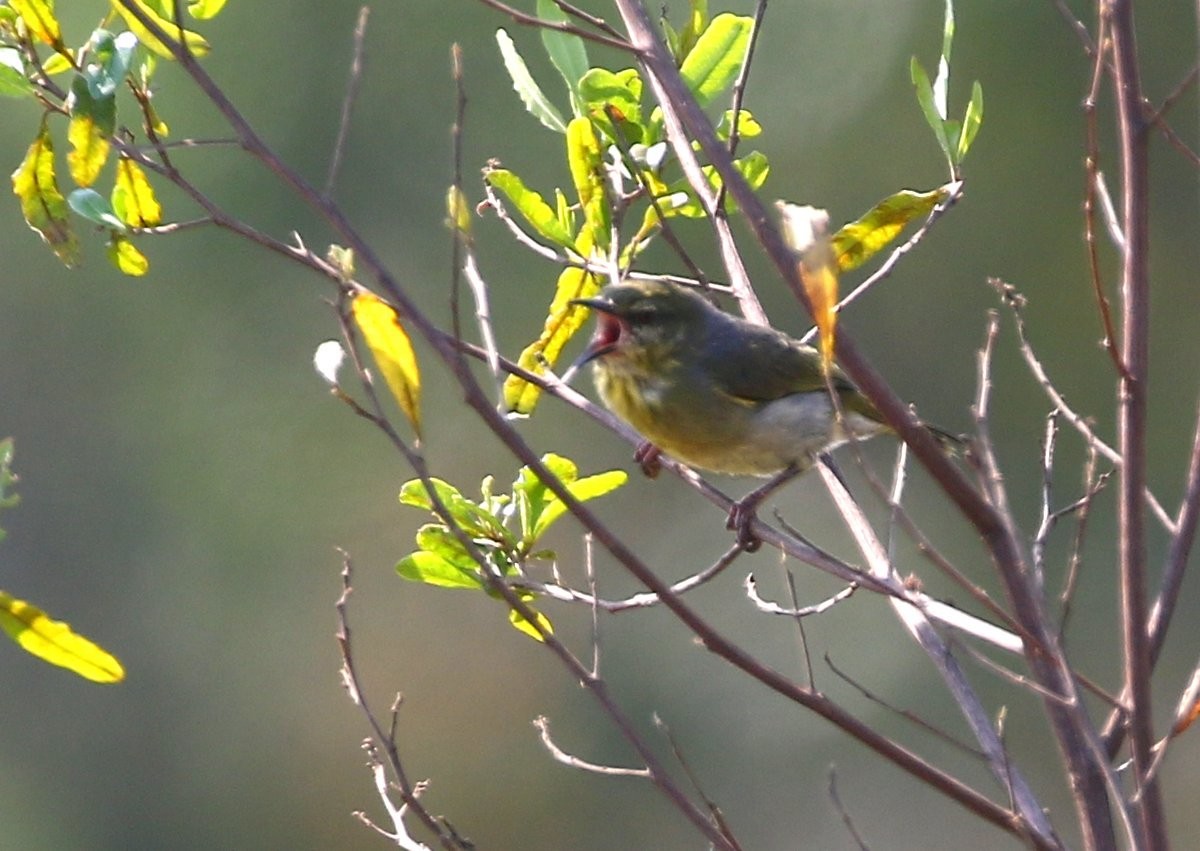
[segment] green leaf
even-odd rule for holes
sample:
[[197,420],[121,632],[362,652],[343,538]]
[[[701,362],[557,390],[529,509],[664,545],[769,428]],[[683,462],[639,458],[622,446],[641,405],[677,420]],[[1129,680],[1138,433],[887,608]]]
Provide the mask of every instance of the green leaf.
[[597,118],[607,118],[606,107],[610,107],[618,113],[623,125],[623,138],[631,144],[641,140],[641,102],[642,82],[636,71],[629,69],[618,74],[601,68],[588,70],[579,82],[578,90],[587,114]]
[[[512,492],[519,511],[521,540],[528,546],[532,544],[538,537],[535,531],[541,516],[550,500],[555,498],[546,485],[528,466],[523,466],[512,486]],[[576,480],[578,475],[578,468],[571,460],[553,453],[547,453],[539,459],[562,484],[568,484]]]
[[116,216],[107,199],[94,190],[86,188],[72,191],[67,199],[67,203],[74,212],[88,220],[119,231],[126,231],[126,225]]
[[113,656],[94,643],[73,631],[68,624],[53,620],[36,606],[0,591],[0,628],[25,650],[44,661],[67,669],[91,681],[108,684],[124,680],[125,672],[120,662]]
[[958,137],[958,142],[956,150],[956,162],[961,163],[965,158],[981,126],[983,118],[983,98],[981,85],[978,81],[974,81],[972,89],[972,94],[964,116],[961,132]]
[[70,227],[66,202],[57,185],[53,143],[44,118],[39,133],[27,151],[25,158],[12,176],[13,190],[20,200],[22,213],[28,225],[38,232],[65,265],[74,266],[79,261],[79,246],[77,237]]
[[932,85],[935,105],[939,114],[944,121],[949,116],[948,108],[949,66],[955,29],[953,6],[952,0],[946,0],[943,31],[943,40],[937,75]]
[[902,190],[882,200],[856,221],[846,224],[831,239],[839,270],[843,272],[856,268],[888,244],[913,220],[926,215],[948,195],[948,190],[942,187],[932,191],[920,193],[909,190]]
[[138,40],[134,33],[127,31],[115,37],[108,30],[98,29],[93,32],[90,41],[90,55],[89,60],[82,73],[87,82],[91,96],[95,101],[112,97],[127,77],[134,62]]
[[574,248],[575,237],[564,227],[559,215],[548,205],[540,194],[528,188],[517,174],[505,169],[490,168],[485,171],[484,176],[488,183],[504,195],[509,202],[535,231],[544,238],[564,248]]
[[396,565],[396,570],[401,577],[410,581],[420,582],[440,587],[470,589],[482,589],[484,585],[482,576],[476,571],[468,571],[437,554],[419,550],[407,556]]
[[935,100],[934,92],[927,74],[915,56],[910,61],[910,73],[916,92],[917,100],[929,126],[933,132],[936,140],[948,161],[952,163],[950,144],[946,132],[943,118],[939,113]]
[[701,106],[704,106],[733,83],[741,69],[753,24],[753,18],[724,13],[713,19],[686,57],[680,69],[681,75]]
[[[543,27],[540,31],[541,39],[552,63],[562,76],[570,94],[575,115],[580,115],[578,89],[580,81],[589,68],[589,62],[584,41],[577,35]],[[570,18],[551,0],[537,0],[537,16],[542,20],[558,22],[566,22]]]
[[504,29],[497,29],[496,39],[507,71],[513,83],[514,88],[529,112],[550,130],[560,133],[566,133],[566,124],[561,114],[545,95],[532,76],[510,37]]
[[[627,472],[620,470],[613,470],[583,478],[567,484],[566,488],[577,501],[584,502],[602,496],[625,484],[628,479]],[[550,494],[546,500],[544,508],[538,517],[533,529],[533,540],[540,538],[554,522],[566,513],[567,507],[556,495]]]
[[8,47],[0,47],[0,95],[11,97],[24,97],[32,94],[35,90],[33,84],[27,79],[21,55],[17,49]]
[[[443,480],[435,478],[430,480],[438,497],[457,525],[472,539],[487,539],[501,541],[515,546],[515,540],[500,518],[483,506],[477,505],[462,495],[458,489]],[[434,512],[433,504],[421,479],[413,479],[403,484],[398,499],[403,504]]]
[[679,32],[676,48],[676,56],[687,56],[695,45],[699,36],[706,30],[708,16],[707,0],[690,0],[688,18],[684,28]]

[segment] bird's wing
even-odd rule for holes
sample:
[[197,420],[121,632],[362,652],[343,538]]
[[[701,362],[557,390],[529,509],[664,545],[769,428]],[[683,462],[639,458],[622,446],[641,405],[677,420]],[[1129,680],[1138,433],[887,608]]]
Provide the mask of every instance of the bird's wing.
[[[713,328],[708,345],[704,347],[709,373],[714,376],[720,390],[728,396],[751,403],[772,401],[795,393],[821,391],[825,389],[819,354],[816,349],[802,344],[777,330],[734,320],[736,327]],[[835,364],[831,377],[834,387],[840,391],[853,391],[853,385]]]

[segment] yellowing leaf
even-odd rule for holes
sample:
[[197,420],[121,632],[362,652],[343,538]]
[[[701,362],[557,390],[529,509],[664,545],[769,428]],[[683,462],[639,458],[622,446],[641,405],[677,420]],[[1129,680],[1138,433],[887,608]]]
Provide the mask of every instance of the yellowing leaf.
[[780,203],[778,207],[781,215],[783,236],[797,257],[799,271],[820,335],[820,345],[823,367],[827,370],[832,366],[836,329],[838,290],[838,270],[834,253],[828,233],[828,215],[826,211],[811,207]]
[[194,0],[188,5],[188,9],[191,16],[199,20],[209,19],[216,16],[221,10],[225,4],[226,0]]
[[846,224],[832,238],[833,249],[837,257],[837,267],[844,272],[856,268],[892,241],[911,221],[927,214],[940,202],[948,196],[949,191],[945,186],[931,191],[920,193],[909,190],[902,190],[882,200],[856,221]]
[[410,339],[402,327],[394,310],[373,294],[364,292],[354,297],[352,304],[353,316],[391,392],[419,438],[421,431],[420,396],[421,387],[418,365]]
[[[545,639],[541,633],[553,634],[552,624],[546,616],[536,610],[532,610],[536,621],[541,628],[541,632],[514,609],[510,609],[509,616],[510,624],[519,631],[543,643]],[[527,602],[533,596],[522,596],[523,600]]]
[[13,8],[25,23],[30,33],[37,39],[46,44],[54,46],[62,44],[60,25],[54,14],[53,0],[9,0],[8,5]]
[[23,215],[29,226],[40,234],[64,264],[71,267],[79,261],[79,241],[70,227],[66,202],[57,185],[55,172],[53,143],[47,127],[44,122],[38,136],[30,146],[22,163],[12,175],[13,190],[20,200]]
[[[609,207],[607,201],[603,162],[603,150],[591,122],[586,118],[581,117],[572,120],[567,127],[567,149],[569,165],[574,185],[584,214],[585,223],[578,238],[583,239],[586,232],[590,231],[588,238],[588,251],[592,246],[607,247],[609,240]],[[588,256],[586,251],[580,251],[582,256]]]
[[145,275],[148,270],[149,264],[148,260],[128,238],[119,234],[114,234],[108,245],[108,256],[111,263],[121,272],[132,277],[139,277]]
[[[176,43],[182,38],[188,49],[194,56],[201,57],[210,51],[210,44],[199,34],[182,28],[169,20],[162,17],[141,0],[133,0],[133,4],[150,20],[169,36]],[[112,0],[112,6],[124,20],[126,24],[137,36],[140,42],[156,54],[169,60],[174,58],[169,47],[149,31],[135,15],[118,0]]]
[[459,186],[451,185],[447,191],[447,225],[455,231],[469,237],[471,229],[471,210],[469,202]]
[[56,53],[49,57],[44,63],[41,70],[48,76],[52,76],[69,71],[74,70],[73,58],[75,52],[69,49],[62,53]]
[[154,227],[161,223],[162,211],[153,189],[140,165],[127,158],[118,159],[116,181],[110,198],[114,213],[129,226],[139,228]]
[[[593,274],[577,267],[568,267],[559,275],[553,300],[540,337],[524,349],[518,360],[518,365],[535,375],[543,372],[543,362],[554,365],[565,345],[582,326],[588,315],[587,309],[570,303],[572,299],[590,297],[599,291],[600,285]],[[531,415],[541,394],[540,388],[518,376],[512,375],[506,379],[503,389],[504,402],[509,411],[521,415]],[[583,239],[585,228],[579,247],[585,257],[590,253],[590,245]]]
[[73,632],[68,624],[52,620],[41,609],[0,591],[0,628],[25,650],[47,662],[66,668],[87,679],[101,683],[115,683],[124,679],[125,671],[117,659],[89,640]]
[[72,86],[77,93],[81,87],[84,93],[81,99],[76,99],[68,129],[68,139],[72,147],[67,156],[67,161],[72,177],[80,187],[88,187],[94,183],[107,160],[110,149],[109,134],[112,130],[111,123],[104,119],[112,113],[113,100],[99,103],[86,94],[87,87],[84,81],[82,87]]

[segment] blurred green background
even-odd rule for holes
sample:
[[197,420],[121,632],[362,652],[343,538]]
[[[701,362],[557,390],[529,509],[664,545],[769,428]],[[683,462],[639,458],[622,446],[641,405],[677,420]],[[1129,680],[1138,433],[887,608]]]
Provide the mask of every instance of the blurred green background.
[[[339,685],[334,628],[342,545],[357,563],[351,610],[361,675],[378,710],[403,691],[399,738],[410,776],[433,780],[425,801],[485,849],[685,849],[704,844],[644,782],[586,775],[550,761],[529,722],[544,713],[560,746],[591,760],[629,765],[633,757],[602,715],[544,648],[511,630],[498,602],[403,583],[392,571],[423,518],[394,499],[409,472],[379,435],[330,398],[309,364],[316,344],[337,334],[324,281],[212,228],[141,243],[153,265],[147,279],[124,279],[105,262],[101,240],[85,233],[86,265],[68,272],[24,225],[14,197],[0,206],[0,436],[15,436],[22,505],[1,517],[0,587],[37,603],[118,654],[129,671],[124,685],[96,687],[0,643],[0,848],[36,849],[381,848],[386,843],[350,817],[359,808],[384,821],[359,746],[368,728]],[[1114,384],[1086,271],[1081,212],[1088,61],[1050,3],[960,3],[951,102],[960,110],[976,77],[985,87],[985,124],[966,165],[966,198],[878,290],[847,313],[844,326],[928,419],[967,430],[991,276],[1005,277],[1028,295],[1032,338],[1071,402],[1111,436]],[[665,756],[652,714],[668,723],[700,780],[747,849],[848,848],[853,844],[827,798],[827,770],[836,764],[840,793],[866,840],[879,848],[1017,847],[829,726],[758,687],[697,646],[669,615],[655,609],[602,622],[602,669],[615,695]],[[448,47],[463,45],[469,99],[465,160],[473,201],[480,197],[474,170],[495,156],[542,190],[567,182],[559,140],[525,115],[499,62],[493,31],[506,25],[549,92],[565,103],[535,36],[473,2],[411,1],[372,9],[366,71],[336,197],[414,297],[438,321],[448,320],[450,243],[442,224],[454,107]],[[746,102],[767,129],[757,142],[774,167],[764,195],[823,206],[843,222],[900,187],[931,188],[944,180],[941,157],[910,93],[909,56],[935,66],[942,27],[940,2],[827,1],[771,6]],[[216,47],[205,66],[281,156],[319,184],[328,166],[358,6],[297,0],[287,4],[235,3],[203,30]],[[1183,158],[1155,139],[1151,483],[1170,507],[1179,493],[1196,402],[1197,179]],[[955,710],[882,601],[861,595],[806,625],[820,688],[1003,801],[983,768],[846,688],[819,661],[823,653],[886,699],[966,737]],[[709,564],[729,542],[717,511],[669,476],[650,483],[639,476],[599,510],[663,576],[679,578]],[[1033,530],[1038,508],[1037,442],[1049,406],[1019,362],[1009,322],[996,356],[993,426],[1018,517]],[[268,173],[229,149],[178,152],[178,163],[227,208],[281,239],[295,229],[318,251],[331,237]],[[487,472],[508,483],[517,466],[461,406],[450,379],[426,356],[427,455],[438,474],[472,492]],[[475,226],[502,349],[512,355],[536,332],[557,270],[514,246],[492,217]],[[739,585],[752,568],[766,597],[786,599],[776,554],[746,557],[692,599],[721,629],[784,671],[804,675],[793,625],[753,613]],[[1098,500],[1068,643],[1083,672],[1117,688],[1111,493]],[[1069,803],[1037,700],[976,667],[972,676],[992,708],[1008,707],[1006,739],[1071,840]],[[1148,94],[1160,100],[1196,61],[1194,8],[1178,1],[1143,5],[1140,36]],[[553,402],[520,428],[535,446],[574,457],[585,471],[631,466],[629,446]],[[989,589],[1001,593],[972,535],[916,472],[910,508],[946,553]],[[1179,848],[1198,846],[1196,743],[1185,737],[1163,768],[1173,836]],[[177,69],[160,69],[157,105],[176,138],[228,135]],[[794,485],[775,501],[791,521],[834,552],[855,556],[815,478]],[[1186,588],[1156,694],[1161,727],[1195,658],[1195,583]],[[33,105],[5,100],[0,159],[16,168],[40,118]],[[800,332],[806,321],[752,249],[750,266],[776,325]],[[589,612],[546,604],[560,632],[582,656],[589,652]],[[1080,441],[1065,433],[1059,453],[1058,504],[1079,491]],[[107,4],[62,8],[71,43],[81,43]],[[578,577],[584,546],[566,522],[553,538],[565,571]],[[1195,145],[1197,100],[1193,90],[1174,108],[1175,129]],[[806,603],[837,588],[825,577],[793,564]],[[600,559],[601,589],[611,595],[636,590],[611,561]],[[1071,527],[1051,546],[1048,585],[1058,589]],[[934,593],[955,594],[909,551],[899,567],[919,572]],[[709,271],[718,270],[701,224],[683,230]],[[180,197],[164,190],[169,217],[195,215]],[[886,472],[894,447],[879,440],[868,454]],[[1116,157],[1106,128],[1103,169],[1115,175]],[[592,49],[592,60],[619,69],[626,60]],[[1156,566],[1165,546],[1156,526],[1150,552]],[[718,481],[734,494],[750,483]]]

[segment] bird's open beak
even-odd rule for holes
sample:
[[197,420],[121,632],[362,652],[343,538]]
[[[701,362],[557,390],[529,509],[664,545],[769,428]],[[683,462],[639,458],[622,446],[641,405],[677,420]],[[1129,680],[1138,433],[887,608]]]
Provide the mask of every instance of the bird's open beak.
[[613,351],[617,346],[621,336],[621,321],[613,312],[613,304],[602,298],[571,299],[571,304],[589,307],[596,311],[597,317],[596,331],[588,345],[578,358],[573,362],[568,371],[572,374],[590,362]]

